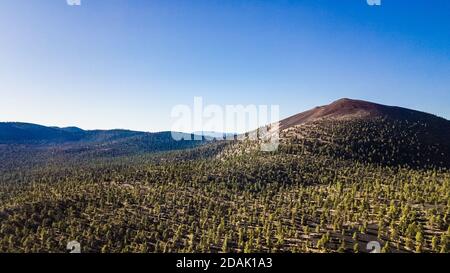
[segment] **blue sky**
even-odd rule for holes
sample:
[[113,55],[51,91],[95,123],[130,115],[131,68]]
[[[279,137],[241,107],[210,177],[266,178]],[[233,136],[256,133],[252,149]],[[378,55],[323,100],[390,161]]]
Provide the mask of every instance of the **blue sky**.
[[363,99],[386,104],[403,106],[433,113],[450,119],[450,0],[421,1],[383,0],[381,6],[368,6],[365,0],[328,1],[320,0],[274,1],[256,0],[128,0],[82,0],[82,6],[68,6],[65,0],[3,0],[0,9],[0,121],[20,121],[59,126],[77,126],[87,129],[125,128],[148,131],[170,130],[171,125],[170,110],[177,104],[192,104],[194,96],[202,96],[206,104],[279,104],[282,118],[343,97]]

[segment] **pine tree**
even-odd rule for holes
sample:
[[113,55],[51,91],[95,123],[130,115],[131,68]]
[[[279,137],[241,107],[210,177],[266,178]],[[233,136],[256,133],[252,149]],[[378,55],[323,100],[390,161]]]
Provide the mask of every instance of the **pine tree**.
[[417,253],[421,253],[422,252],[423,240],[423,236],[421,231],[418,231],[416,234],[415,238],[416,240],[416,251]]
[[437,251],[438,249],[438,237],[435,235],[434,235],[431,242],[432,250],[433,251]]
[[448,251],[448,239],[446,235],[444,234],[442,234],[441,239],[441,246],[440,253],[447,253]]
[[359,253],[359,244],[357,243],[355,243],[353,247],[354,254],[355,253]]
[[381,248],[381,253],[389,253],[390,251],[390,246],[389,242],[386,242],[382,249]]
[[222,250],[223,253],[228,253],[228,237],[226,234],[225,237],[223,241]]
[[344,253],[345,251],[345,242],[343,239],[337,251],[339,253]]

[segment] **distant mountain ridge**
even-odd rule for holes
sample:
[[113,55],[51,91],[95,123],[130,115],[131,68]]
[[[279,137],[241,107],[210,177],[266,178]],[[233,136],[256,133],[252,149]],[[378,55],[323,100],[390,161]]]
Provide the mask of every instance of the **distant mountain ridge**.
[[42,141],[54,142],[77,141],[84,137],[85,131],[81,130],[75,130],[68,128],[47,127],[40,125],[28,123],[12,122],[2,122],[0,125],[0,143],[3,144],[24,143],[37,142],[44,142]]
[[193,134],[177,133],[177,137],[183,137],[187,140],[182,141],[178,141],[172,137],[172,132],[163,132],[151,133],[118,129],[112,130],[84,130],[77,127],[67,127],[63,128],[55,127],[48,127],[35,124],[15,122],[5,122],[0,124],[0,151],[6,159],[14,157],[14,153],[25,153],[32,154],[37,152],[45,157],[63,155],[90,157],[110,157],[134,155],[144,153],[149,153],[188,149],[202,145],[207,140],[200,137],[194,138]]
[[231,140],[235,138],[239,134],[235,133],[227,133],[212,131],[197,131],[193,132],[194,135],[203,136],[205,139],[210,140]]
[[[37,124],[17,122],[0,122],[0,144],[58,144],[68,142],[78,142],[76,141],[92,142],[111,141],[125,138],[136,137],[141,137],[163,135],[170,137],[170,132],[160,132],[152,133],[139,131],[135,131],[123,129],[99,130],[86,130],[76,127],[49,127]],[[192,134],[179,133],[183,135],[190,136]]]

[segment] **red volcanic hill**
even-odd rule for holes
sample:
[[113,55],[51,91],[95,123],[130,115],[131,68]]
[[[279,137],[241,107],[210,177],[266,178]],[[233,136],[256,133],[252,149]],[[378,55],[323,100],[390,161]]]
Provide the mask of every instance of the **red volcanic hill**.
[[294,153],[307,151],[312,154],[323,154],[360,160],[361,161],[394,165],[450,167],[450,121],[427,113],[399,107],[382,105],[365,101],[348,99],[341,99],[328,105],[317,107],[308,111],[295,115],[280,121],[280,128],[282,132],[282,138],[287,144],[287,150]]
[[402,120],[425,120],[436,119],[442,122],[450,124],[448,121],[431,114],[405,108],[393,106],[389,106],[365,101],[343,98],[328,105],[316,107],[313,109],[297,114],[280,121],[280,129],[282,130],[297,125],[303,124],[309,122],[326,119],[367,119],[379,117]]

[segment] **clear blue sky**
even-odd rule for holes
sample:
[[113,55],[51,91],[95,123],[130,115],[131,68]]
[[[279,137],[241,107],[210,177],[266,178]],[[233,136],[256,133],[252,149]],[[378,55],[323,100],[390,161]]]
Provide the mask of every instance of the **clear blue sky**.
[[356,98],[417,109],[450,118],[450,0],[383,0],[380,7],[368,6],[365,0],[299,0],[295,1],[235,0],[83,0],[80,7],[67,6],[66,0],[3,0],[0,7],[0,121],[20,121],[59,126],[78,126],[86,129],[101,128],[124,128],[148,131],[168,130],[171,126],[170,111],[175,104],[193,104],[193,96],[202,96],[207,104],[278,104],[283,117],[344,97]]

